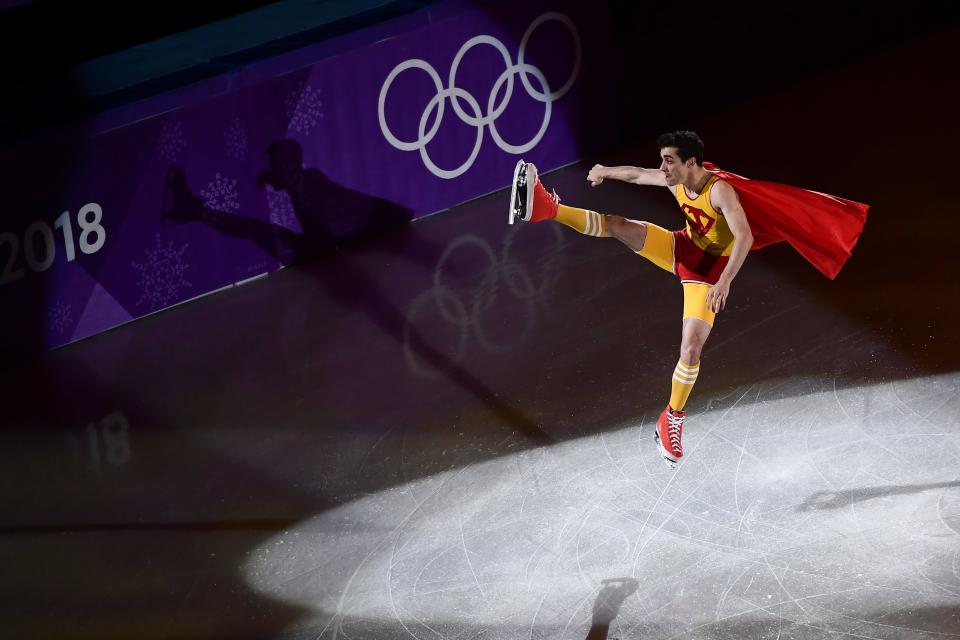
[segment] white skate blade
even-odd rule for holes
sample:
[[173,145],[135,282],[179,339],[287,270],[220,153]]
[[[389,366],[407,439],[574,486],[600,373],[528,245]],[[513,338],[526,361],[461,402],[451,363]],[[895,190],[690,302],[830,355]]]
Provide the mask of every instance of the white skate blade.
[[510,225],[514,224],[517,212],[515,208],[517,184],[517,178],[521,169],[525,163],[521,158],[515,166],[513,181],[512,181],[508,221]]

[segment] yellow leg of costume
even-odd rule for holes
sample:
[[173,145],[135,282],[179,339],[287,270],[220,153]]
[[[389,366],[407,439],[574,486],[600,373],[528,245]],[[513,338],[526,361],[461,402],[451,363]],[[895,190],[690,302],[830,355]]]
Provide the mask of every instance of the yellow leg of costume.
[[692,365],[684,362],[681,358],[678,362],[673,374],[672,389],[669,405],[672,409],[679,411],[683,410],[692,390],[698,376],[699,368],[699,362]]
[[712,310],[707,307],[706,298],[711,285],[697,282],[683,282],[684,300],[683,318],[698,318],[713,326],[716,314]]
[[595,237],[604,237],[605,233],[605,225],[604,216],[594,211],[559,205],[557,215],[555,220],[583,234]]
[[[706,299],[711,285],[695,282],[682,282],[684,294],[684,304],[683,319],[694,318],[704,321],[712,327],[715,320],[715,313],[707,307]],[[673,374],[670,407],[678,411],[682,410],[688,400],[699,373],[700,363],[688,363],[680,359]]]

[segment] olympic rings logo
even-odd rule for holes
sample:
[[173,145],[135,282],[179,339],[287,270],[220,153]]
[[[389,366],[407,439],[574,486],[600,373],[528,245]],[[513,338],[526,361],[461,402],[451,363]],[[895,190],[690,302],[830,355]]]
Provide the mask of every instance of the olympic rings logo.
[[[422,378],[433,378],[446,373],[463,362],[473,337],[485,352],[500,355],[513,351],[529,338],[541,311],[550,312],[549,293],[561,278],[565,261],[563,250],[564,236],[559,225],[550,225],[552,238],[544,237],[536,242],[548,241],[550,245],[533,266],[538,267],[532,276],[528,268],[511,258],[510,254],[519,233],[529,232],[530,228],[519,225],[511,228],[499,255],[487,241],[473,234],[461,236],[449,244],[436,265],[433,277],[433,287],[422,292],[413,300],[407,312],[404,330],[404,354],[411,371]],[[483,272],[470,274],[478,277],[479,283],[469,287],[447,280],[460,252],[479,252],[485,265]],[[433,346],[443,353],[445,364],[441,367],[423,361],[413,344],[413,332],[434,336],[447,334],[442,325],[451,328],[453,335]],[[510,299],[506,304],[512,324],[507,332],[503,332],[504,303],[497,304],[502,293],[507,293]]]
[[[391,145],[402,151],[418,151],[425,166],[435,175],[444,179],[453,179],[463,174],[472,166],[482,146],[484,129],[489,128],[490,134],[497,146],[507,153],[520,154],[527,152],[539,143],[545,133],[550,121],[553,103],[568,92],[577,78],[581,63],[581,46],[578,31],[569,17],[557,12],[547,12],[537,17],[527,29],[519,45],[517,63],[513,62],[509,52],[501,41],[489,35],[478,35],[465,42],[455,56],[449,72],[447,88],[443,87],[440,76],[432,65],[421,59],[409,59],[397,65],[386,78],[379,95],[378,115],[381,131]],[[409,69],[421,69],[432,79],[437,93],[428,103],[420,117],[417,140],[412,141],[399,140],[390,130],[385,117],[385,101],[391,85],[399,75]],[[570,33],[575,47],[575,62],[569,79],[556,91],[551,91],[545,76],[539,68],[525,61],[526,49],[530,38],[537,27],[548,21],[556,21],[566,26]],[[464,56],[470,49],[481,44],[490,45],[501,54],[506,68],[496,80],[488,96],[485,113],[475,97],[468,92],[456,86],[457,70]],[[463,124],[476,127],[476,138],[470,155],[461,165],[453,169],[444,169],[436,165],[428,154],[427,146],[436,136],[444,116],[447,98]],[[544,113],[540,128],[530,140],[520,145],[514,145],[504,140],[497,129],[495,122],[505,111],[512,97],[515,75],[520,76],[523,87],[531,98],[544,104]],[[530,75],[539,83],[539,91],[531,85]],[[497,104],[496,97],[505,84],[504,95]],[[466,113],[460,101],[465,102],[472,114]],[[434,121],[428,126],[431,116],[435,113]]]

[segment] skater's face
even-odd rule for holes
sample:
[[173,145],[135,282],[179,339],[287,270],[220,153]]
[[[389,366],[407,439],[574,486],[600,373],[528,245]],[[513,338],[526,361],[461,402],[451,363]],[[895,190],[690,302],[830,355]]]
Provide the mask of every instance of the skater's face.
[[681,160],[676,147],[664,147],[661,151],[661,163],[660,170],[664,172],[666,180],[668,186],[674,186],[685,181],[689,175],[696,162],[694,158],[690,158],[685,162]]

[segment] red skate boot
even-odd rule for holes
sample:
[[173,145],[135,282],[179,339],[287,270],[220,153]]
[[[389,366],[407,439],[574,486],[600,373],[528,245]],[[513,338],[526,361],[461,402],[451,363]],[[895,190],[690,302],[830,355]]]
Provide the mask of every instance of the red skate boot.
[[671,468],[675,468],[683,454],[681,441],[683,424],[685,417],[685,411],[676,411],[667,406],[660,416],[656,424],[655,437],[660,453],[667,465]]
[[528,222],[538,222],[556,217],[559,199],[555,192],[552,194],[548,193],[539,180],[535,165],[519,160],[515,168],[514,177],[511,193],[511,201],[509,215],[509,223],[513,224],[516,219]]

